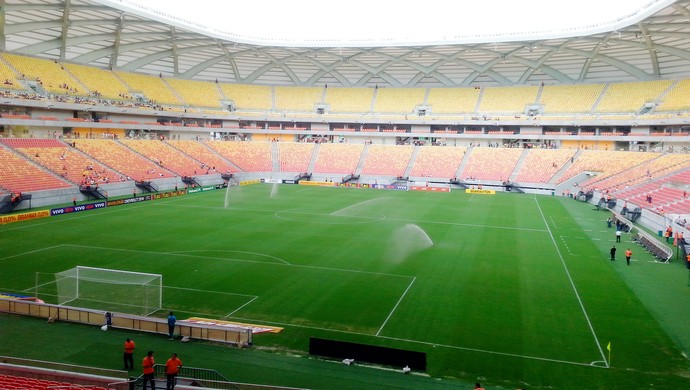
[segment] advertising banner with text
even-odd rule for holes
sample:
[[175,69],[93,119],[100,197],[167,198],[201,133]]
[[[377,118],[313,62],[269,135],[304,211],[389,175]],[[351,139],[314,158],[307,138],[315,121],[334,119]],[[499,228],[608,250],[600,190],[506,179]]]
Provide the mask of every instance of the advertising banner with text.
[[10,215],[0,217],[0,224],[6,224],[36,219],[42,218],[49,217],[51,214],[49,210],[41,210],[39,211],[29,212]]
[[106,201],[102,201],[98,202],[74,206],[70,206],[61,208],[55,208],[50,210],[50,214],[53,216],[59,215],[79,212],[92,210],[106,207]]

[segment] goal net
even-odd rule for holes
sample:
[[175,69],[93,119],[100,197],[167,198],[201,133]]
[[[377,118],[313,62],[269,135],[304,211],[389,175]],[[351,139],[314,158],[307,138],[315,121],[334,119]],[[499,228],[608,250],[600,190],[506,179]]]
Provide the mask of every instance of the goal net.
[[149,315],[162,308],[162,275],[109,269],[78,266],[55,274],[55,280],[58,304],[82,307],[101,310],[120,312],[142,315]]

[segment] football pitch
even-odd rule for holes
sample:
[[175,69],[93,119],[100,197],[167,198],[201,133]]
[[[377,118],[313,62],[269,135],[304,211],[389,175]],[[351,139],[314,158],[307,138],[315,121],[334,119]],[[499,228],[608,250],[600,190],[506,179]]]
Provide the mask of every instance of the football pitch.
[[[0,291],[27,294],[35,293],[38,275],[51,275],[80,265],[163,275],[163,309],[154,315],[162,316],[172,309],[179,319],[200,317],[285,328],[281,333],[254,335],[254,346],[307,354],[309,336],[426,352],[431,377],[482,383],[494,388],[676,388],[688,386],[687,340],[681,338],[690,314],[687,310],[688,276],[679,264],[658,264],[628,237],[618,247],[619,260],[612,262],[607,257],[615,235],[603,223],[608,215],[571,199],[521,194],[472,195],[462,192],[434,193],[258,184],[0,226]],[[671,290],[658,290],[653,284],[679,284],[676,310],[651,306]],[[84,302],[84,306],[105,310],[119,310],[103,302]],[[635,262],[628,268],[622,253],[631,246]],[[48,288],[38,295],[48,303],[58,302]]]

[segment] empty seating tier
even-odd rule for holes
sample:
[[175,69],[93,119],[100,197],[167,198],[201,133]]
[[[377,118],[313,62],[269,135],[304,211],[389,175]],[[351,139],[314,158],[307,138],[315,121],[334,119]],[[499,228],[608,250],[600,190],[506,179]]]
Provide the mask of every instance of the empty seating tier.
[[215,83],[182,79],[168,78],[167,82],[187,104],[193,107],[211,107],[216,108],[220,107],[221,96],[218,88]]
[[140,93],[150,100],[157,104],[165,104],[182,106],[183,104],[169,87],[165,83],[162,78],[149,75],[137,74],[125,72],[116,72],[117,76],[123,80],[130,88],[130,94]]
[[159,165],[128,148],[118,142],[112,140],[84,139],[75,141],[76,148],[96,159],[106,164],[122,174],[126,175],[125,179],[142,181],[156,178],[169,177],[173,177],[173,174]]
[[91,91],[93,95],[109,99],[124,100],[124,96],[128,96],[128,88],[112,71],[100,69],[88,66],[65,63],[63,66],[75,77]]
[[455,178],[459,166],[465,156],[466,148],[462,147],[438,146],[421,146],[412,170],[409,176],[416,177],[430,177],[448,179]]
[[280,169],[281,172],[307,172],[314,148],[315,144],[313,143],[289,143],[279,142],[278,146]]
[[610,112],[623,113],[628,112],[633,113],[638,111],[643,108],[644,104],[651,102],[658,98],[661,93],[671,85],[671,81],[665,80],[658,81],[638,82],[616,83],[610,84],[596,108],[596,112]]
[[489,113],[521,113],[525,111],[526,106],[535,103],[539,87],[533,86],[517,86],[515,87],[490,87],[484,88],[481,96],[480,107],[479,111]]
[[315,112],[315,105],[321,103],[323,88],[309,87],[287,87],[277,86],[275,90],[276,110],[283,111]]
[[272,107],[271,87],[265,86],[261,86],[234,84],[219,83],[225,99],[233,101],[237,110],[253,110],[270,111]]
[[272,172],[272,160],[271,147],[272,143],[263,141],[250,142],[220,141],[218,142],[211,142],[207,145],[220,155],[237,166],[243,171],[248,172]]
[[413,112],[415,106],[424,104],[424,97],[426,90],[423,88],[379,88],[376,98],[374,111],[381,113],[399,113],[404,114]]
[[57,140],[51,139],[8,139],[3,142],[11,146],[23,154],[29,159],[52,171],[56,174],[76,184],[92,185],[97,184],[104,184],[113,181],[118,181],[121,175],[97,161]]
[[360,113],[370,112],[374,89],[370,88],[328,88],[326,92],[326,104],[329,105],[331,113],[345,112]]
[[576,150],[570,149],[530,149],[514,181],[518,183],[548,183],[554,175],[574,156]]
[[[616,151],[584,150],[574,162],[559,179],[557,183],[561,183],[583,172],[595,172],[599,173],[599,180],[612,175],[629,169],[648,160],[655,158],[659,154],[643,152],[636,153]],[[587,186],[584,182],[581,185],[583,188]]]
[[555,113],[585,113],[590,112],[605,86],[604,84],[590,84],[586,85],[563,85],[545,86],[541,92],[539,104],[543,106],[544,112],[548,114]]
[[509,179],[522,153],[523,149],[513,148],[498,148],[476,147],[471,149],[471,153],[466,167],[459,177],[462,179],[470,178],[476,180],[505,181]]
[[154,162],[160,167],[173,172],[180,176],[193,176],[207,173],[207,169],[201,167],[201,163],[164,142],[157,140],[137,140],[130,139],[121,141],[122,144],[132,149],[146,158]]
[[26,193],[36,191],[50,189],[69,188],[73,186],[65,181],[58,178],[51,173],[40,168],[19,155],[3,147],[0,147],[0,165],[3,171],[0,177],[0,186],[12,192],[21,192]]
[[73,95],[88,96],[90,93],[59,64],[55,61],[14,55],[5,53],[3,57],[8,62],[29,81],[35,82],[48,92],[60,95]]
[[431,108],[432,114],[472,113],[475,111],[480,92],[478,88],[432,88],[429,92],[427,103]]
[[361,174],[366,175],[381,175],[399,177],[403,176],[411,158],[413,147],[408,145],[401,146],[371,145],[368,151]]
[[320,145],[318,155],[313,172],[320,173],[350,174],[354,173],[360,160],[364,146],[363,144],[331,144],[328,143]]
[[222,173],[232,173],[238,171],[233,165],[224,159],[205,144],[198,141],[188,140],[169,140],[169,144],[202,163],[206,168],[210,168],[210,170]]

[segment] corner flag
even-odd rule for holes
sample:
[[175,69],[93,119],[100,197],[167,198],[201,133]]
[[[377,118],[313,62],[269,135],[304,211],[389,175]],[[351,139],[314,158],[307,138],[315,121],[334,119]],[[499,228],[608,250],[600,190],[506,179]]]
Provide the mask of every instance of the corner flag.
[[607,369],[610,366],[611,362],[611,342],[609,342],[606,347],[608,351],[608,358]]

